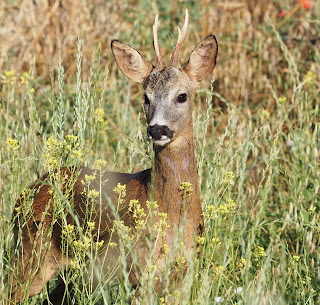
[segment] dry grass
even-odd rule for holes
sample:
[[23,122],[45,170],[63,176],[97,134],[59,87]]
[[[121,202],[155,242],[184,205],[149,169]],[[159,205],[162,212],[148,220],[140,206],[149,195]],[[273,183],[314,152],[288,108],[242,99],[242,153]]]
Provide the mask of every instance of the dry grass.
[[[125,80],[117,68],[110,50],[110,39],[117,38],[136,48],[149,60],[153,59],[152,26],[156,12],[160,13],[159,41],[163,57],[168,61],[177,37],[176,26],[182,24],[184,7],[189,9],[190,19],[187,37],[180,57],[186,59],[199,41],[210,33],[216,34],[219,45],[217,65],[214,71],[214,93],[210,95],[210,81],[204,82],[196,98],[196,114],[209,111],[207,121],[197,118],[196,130],[198,162],[202,156],[200,152],[203,144],[202,201],[205,205],[219,202],[221,181],[227,169],[235,172],[235,182],[228,191],[240,206],[231,223],[223,225],[207,221],[207,228],[213,228],[205,238],[219,237],[223,242],[221,248],[214,249],[213,261],[207,261],[204,251],[201,257],[210,277],[217,266],[224,265],[226,274],[217,281],[212,280],[209,304],[215,294],[230,296],[230,285],[243,285],[247,291],[242,301],[251,300],[251,285],[261,288],[252,304],[277,304],[289,300],[301,304],[316,304],[319,299],[319,240],[320,205],[319,188],[320,128],[319,123],[320,67],[320,3],[314,1],[311,9],[302,9],[300,2],[292,0],[274,1],[261,0],[229,1],[173,1],[169,2],[81,0],[77,1],[3,0],[0,4],[0,74],[12,69],[18,77],[30,69],[34,77],[34,100],[40,117],[39,121],[45,132],[41,135],[36,132],[30,101],[25,94],[25,87],[19,83],[13,90],[6,80],[0,79],[0,139],[17,138],[22,149],[16,159],[11,160],[5,148],[0,149],[0,176],[1,204],[9,217],[11,204],[28,181],[45,171],[43,151],[45,140],[53,133],[54,110],[48,101],[52,96],[50,89],[52,78],[54,89],[59,88],[57,79],[59,56],[65,71],[65,98],[67,110],[66,134],[73,132],[73,114],[77,69],[77,44],[79,36],[82,41],[82,79],[87,80],[91,61],[97,49],[97,44],[101,41],[101,64],[96,91],[106,90],[100,105],[95,98],[94,107],[104,107],[104,124],[99,126],[93,148],[85,161],[91,165],[95,159],[106,158],[110,170],[136,171],[148,166],[150,147],[142,141],[140,121],[142,87]],[[236,267],[242,257],[249,259],[260,244],[267,250],[265,263],[240,272]],[[201,283],[194,287],[194,298],[207,295]],[[109,68],[107,86],[103,85],[103,76]],[[202,269],[198,276],[205,282],[205,276]],[[286,10],[286,17],[277,16],[282,10]],[[208,128],[208,133],[201,134],[203,125]],[[40,160],[23,162],[28,157]],[[232,241],[224,241],[225,236],[231,237]],[[280,294],[279,303],[272,303]],[[131,144],[134,138],[140,146]],[[213,250],[208,246],[205,251]],[[210,96],[209,103],[204,102]]]

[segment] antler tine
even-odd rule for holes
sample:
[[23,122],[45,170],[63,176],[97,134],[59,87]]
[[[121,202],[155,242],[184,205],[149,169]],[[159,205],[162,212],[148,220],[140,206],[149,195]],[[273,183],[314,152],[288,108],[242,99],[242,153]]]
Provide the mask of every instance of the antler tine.
[[158,38],[157,34],[158,28],[158,13],[157,13],[155,18],[155,22],[153,26],[153,40],[155,52],[156,58],[156,68],[160,68],[164,65],[163,64],[161,57],[160,49],[158,43]]
[[181,31],[179,27],[178,28],[179,34],[175,49],[174,48],[173,54],[171,58],[171,61],[170,66],[172,67],[176,67],[178,64],[179,57],[179,53],[181,48],[182,43],[185,37],[187,28],[188,26],[188,10],[186,9],[184,26],[183,27]]

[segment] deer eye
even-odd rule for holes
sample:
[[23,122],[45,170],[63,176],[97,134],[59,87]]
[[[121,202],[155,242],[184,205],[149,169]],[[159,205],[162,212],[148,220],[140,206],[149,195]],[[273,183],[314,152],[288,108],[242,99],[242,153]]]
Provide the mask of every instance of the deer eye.
[[187,96],[184,92],[183,94],[178,95],[177,99],[178,103],[182,103],[186,102],[187,98]]
[[144,104],[146,105],[150,105],[150,101],[146,94],[144,94]]

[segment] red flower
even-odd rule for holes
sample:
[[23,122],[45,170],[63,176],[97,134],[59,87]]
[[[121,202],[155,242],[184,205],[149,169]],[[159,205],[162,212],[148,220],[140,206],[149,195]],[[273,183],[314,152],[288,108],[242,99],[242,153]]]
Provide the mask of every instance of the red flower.
[[310,0],[298,0],[300,1],[300,5],[305,9],[310,9],[312,6],[312,1]]
[[284,17],[286,14],[286,10],[282,9],[284,10],[279,11],[277,15],[277,17]]

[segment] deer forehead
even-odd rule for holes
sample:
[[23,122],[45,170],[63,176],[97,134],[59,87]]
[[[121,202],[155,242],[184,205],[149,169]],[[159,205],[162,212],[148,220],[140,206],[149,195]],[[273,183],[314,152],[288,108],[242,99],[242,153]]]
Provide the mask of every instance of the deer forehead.
[[177,68],[164,67],[160,70],[153,70],[147,78],[144,84],[144,88],[146,93],[149,98],[155,101],[170,100],[179,94],[185,93],[188,95],[192,95],[193,91],[193,85],[190,79],[186,73]]

